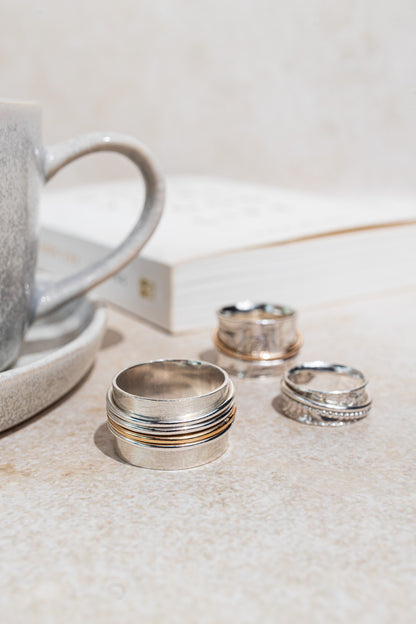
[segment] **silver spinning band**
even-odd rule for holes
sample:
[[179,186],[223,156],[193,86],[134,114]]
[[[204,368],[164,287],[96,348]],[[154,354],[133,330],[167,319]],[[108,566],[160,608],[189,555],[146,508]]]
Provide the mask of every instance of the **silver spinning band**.
[[281,407],[284,414],[291,418],[308,424],[325,425],[340,425],[362,419],[367,416],[371,408],[371,400],[366,390],[367,382],[363,374],[352,367],[322,362],[313,362],[295,366],[287,371],[281,381]]
[[332,409],[318,405],[306,400],[303,400],[298,396],[291,392],[282,384],[281,390],[282,402],[282,406],[284,414],[295,420],[309,424],[313,424],[326,425],[330,424],[335,425],[341,425],[347,422],[352,422],[363,418],[368,415],[371,408],[371,401],[357,408]]
[[107,412],[109,429],[114,436],[116,448],[120,456],[131,464],[149,468],[169,470],[194,467],[216,459],[225,451],[228,445],[228,431],[232,424],[236,413],[233,385],[225,371],[210,363],[188,360],[156,360],[131,367],[120,372],[114,379],[107,395]]
[[[320,361],[295,366],[286,372],[285,377],[285,384],[292,389],[294,393],[307,399],[323,406],[346,408],[353,407],[361,404],[366,401],[366,391],[367,381],[362,373],[357,369],[347,366],[336,364],[328,364]],[[317,376],[321,377],[321,385],[322,383],[322,378],[325,373],[327,374],[326,385],[330,384],[332,388],[325,390],[321,390],[308,386],[307,383],[313,385]],[[344,390],[343,385],[349,386]]]
[[213,340],[218,352],[245,362],[264,367],[265,364],[278,365],[283,361],[294,357],[300,349],[302,344],[302,338],[296,327],[296,312],[287,306],[265,303],[240,302],[236,304],[224,307],[217,312],[218,322],[218,327],[214,333]]

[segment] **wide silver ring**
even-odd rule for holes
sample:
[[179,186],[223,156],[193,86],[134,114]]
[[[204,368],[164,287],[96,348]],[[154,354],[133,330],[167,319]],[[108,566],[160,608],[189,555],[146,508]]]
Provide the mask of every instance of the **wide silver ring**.
[[367,416],[371,408],[371,400],[367,391],[367,381],[362,372],[349,366],[316,361],[295,366],[286,371],[281,381],[281,410],[286,416],[304,423],[319,425],[340,425],[362,419]]
[[246,301],[224,307],[217,311],[218,325],[213,337],[214,344],[221,359],[219,361],[224,364],[228,371],[239,376],[255,376],[265,373],[281,374],[286,367],[285,363],[296,356],[302,346],[302,338],[296,327],[296,312],[288,306],[269,303],[255,303]]
[[190,360],[155,360],[127,368],[116,375],[107,394],[107,408],[108,426],[115,439],[116,450],[123,459],[132,464],[148,468],[168,470],[181,469],[202,465],[219,457],[228,447],[228,433],[236,413],[233,385],[226,372],[219,367],[206,362]]

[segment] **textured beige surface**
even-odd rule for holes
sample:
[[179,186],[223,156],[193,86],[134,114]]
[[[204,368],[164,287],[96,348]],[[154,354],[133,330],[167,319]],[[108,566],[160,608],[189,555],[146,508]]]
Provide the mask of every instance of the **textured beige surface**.
[[204,467],[182,472],[166,473],[135,468],[116,460],[105,425],[104,395],[115,371],[143,359],[159,357],[196,357],[211,347],[209,331],[185,337],[170,337],[117,312],[112,312],[104,346],[90,375],[72,394],[49,411],[1,437],[1,574],[0,611],[2,624],[25,622],[179,622],[183,623],[264,622],[414,622],[416,618],[415,462],[416,292],[407,292],[324,309],[309,309],[300,314],[299,325],[305,336],[303,359],[323,358],[354,365],[368,373],[374,398],[374,408],[368,419],[345,428],[312,428],[283,418],[274,409],[277,386],[275,380],[237,381],[238,418],[231,432],[231,448],[223,458]]

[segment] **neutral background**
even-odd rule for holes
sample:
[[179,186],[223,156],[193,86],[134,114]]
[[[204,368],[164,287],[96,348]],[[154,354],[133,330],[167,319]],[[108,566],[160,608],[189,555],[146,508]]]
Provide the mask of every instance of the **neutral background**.
[[[2,0],[0,7],[0,98],[39,99],[44,107],[44,139],[49,144],[88,130],[117,130],[135,135],[151,147],[167,173],[208,173],[308,189],[338,191],[413,193],[416,189],[415,163],[416,141],[416,3],[412,0],[302,0],[211,0],[207,2],[184,0],[41,0]],[[115,156],[96,156],[61,173],[59,184],[128,176],[131,166]]]

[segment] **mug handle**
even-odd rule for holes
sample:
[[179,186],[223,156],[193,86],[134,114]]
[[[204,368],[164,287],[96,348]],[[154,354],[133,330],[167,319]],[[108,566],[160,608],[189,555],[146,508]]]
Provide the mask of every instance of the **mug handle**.
[[145,185],[145,199],[142,211],[135,225],[125,240],[105,257],[73,275],[57,282],[36,293],[34,316],[40,316],[46,314],[65,303],[85,293],[119,271],[135,257],[149,239],[158,224],[163,209],[165,192],[164,178],[146,147],[134,138],[118,133],[103,133],[90,133],[72,138],[51,147],[45,148],[44,157],[44,180],[48,181],[62,168],[73,161],[85,155],[96,152],[107,151],[119,153],[127,157],[137,166],[143,177]]

